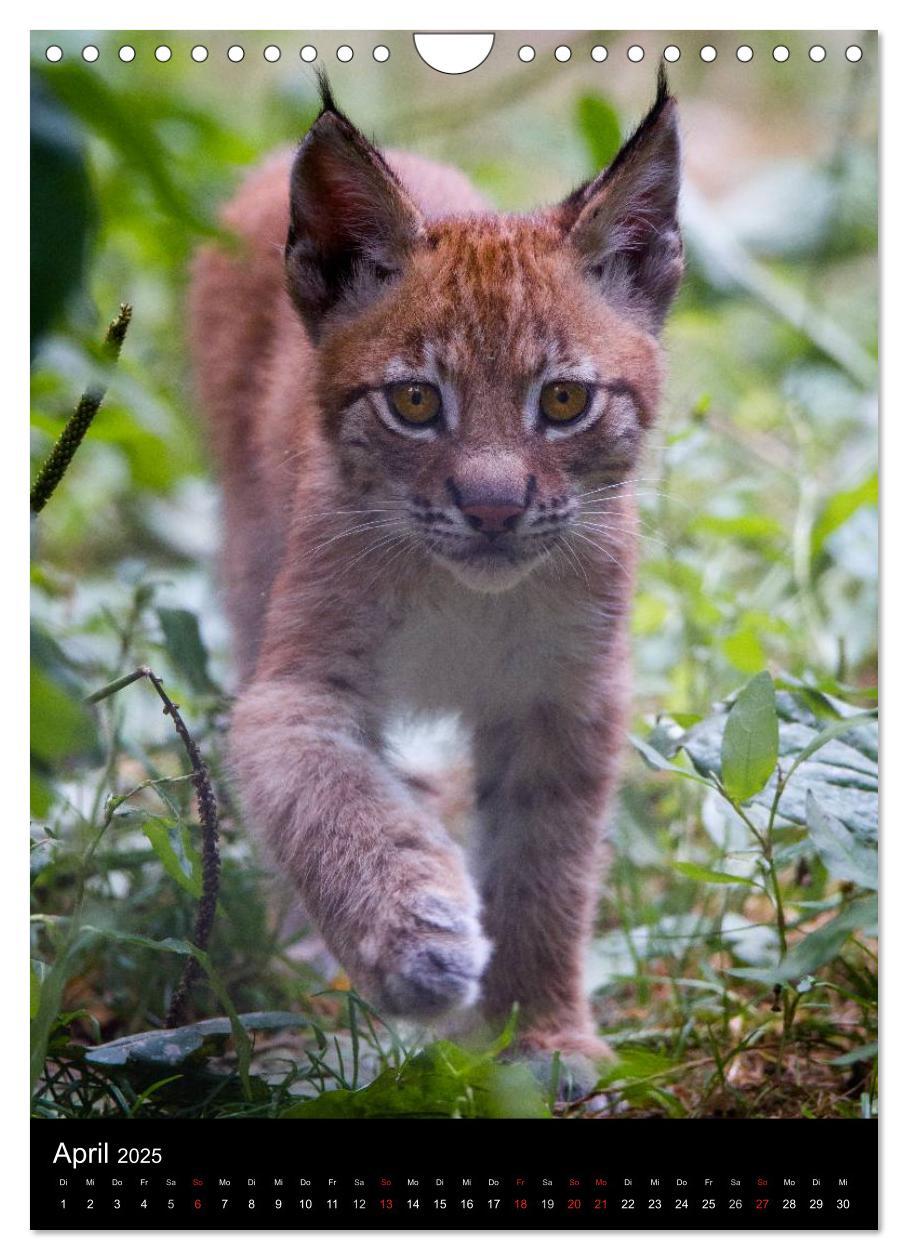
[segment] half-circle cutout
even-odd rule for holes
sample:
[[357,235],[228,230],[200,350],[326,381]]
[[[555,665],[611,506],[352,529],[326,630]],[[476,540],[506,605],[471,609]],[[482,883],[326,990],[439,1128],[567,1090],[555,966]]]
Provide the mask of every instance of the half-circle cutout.
[[453,33],[413,33],[414,44],[421,59],[432,68],[445,74],[462,74],[475,69],[485,61],[492,49],[495,37],[493,33],[475,33],[457,32]]

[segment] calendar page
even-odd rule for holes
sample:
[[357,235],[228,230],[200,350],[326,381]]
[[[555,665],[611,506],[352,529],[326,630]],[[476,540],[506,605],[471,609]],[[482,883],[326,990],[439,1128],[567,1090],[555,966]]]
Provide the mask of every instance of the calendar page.
[[63,31],[31,32],[31,1002],[32,1228],[39,1229],[748,1230],[877,1228],[877,39],[873,31]]

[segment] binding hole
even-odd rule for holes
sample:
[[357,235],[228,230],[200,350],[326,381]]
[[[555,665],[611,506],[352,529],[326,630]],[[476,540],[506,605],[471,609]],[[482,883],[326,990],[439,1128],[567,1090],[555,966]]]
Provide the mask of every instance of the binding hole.
[[627,51],[627,57],[631,62],[638,63],[644,59],[645,53],[643,48],[638,45],[631,45]]
[[318,54],[317,49],[311,45],[305,45],[300,50],[300,57],[305,62],[312,62],[317,58]]
[[275,45],[267,45],[263,51],[263,58],[270,63],[277,62],[281,56],[281,51],[279,47]]
[[863,55],[863,51],[861,47],[856,45],[852,45],[845,49],[845,56],[848,61],[852,63],[856,63],[860,61]]
[[569,46],[563,45],[555,47],[554,56],[557,61],[564,63],[570,60],[572,53],[572,51]]
[[593,61],[599,63],[604,62],[608,56],[608,51],[606,47],[601,45],[597,45],[592,48],[590,55]]
[[231,45],[227,51],[227,56],[230,61],[237,64],[243,60],[245,53],[243,47],[239,45]]
[[746,63],[751,61],[754,56],[754,51],[752,47],[748,45],[742,45],[737,48],[736,53],[737,59],[741,62]]
[[86,45],[82,50],[81,56],[86,62],[91,63],[97,61],[100,55],[99,50],[95,45]]
[[208,49],[203,45],[196,45],[191,50],[190,55],[193,61],[200,63],[204,62],[208,56]]
[[61,61],[63,57],[63,51],[58,45],[51,45],[46,48],[45,53],[46,60],[52,63],[57,63]]
[[699,53],[701,60],[707,63],[711,63],[715,61],[717,57],[717,51],[715,47],[711,45],[706,45],[701,48]]
[[809,50],[808,54],[811,61],[815,63],[820,63],[826,58],[826,51],[824,47],[820,45],[814,45]]
[[536,55],[534,46],[524,45],[518,49],[518,57],[522,62],[527,63],[532,62]]
[[676,45],[669,45],[664,49],[663,56],[665,60],[671,63],[675,63],[680,59],[681,51]]
[[494,33],[482,32],[413,32],[413,41],[417,52],[423,62],[438,72],[448,74],[461,74],[473,71],[485,62],[492,50],[495,38]]
[[119,48],[118,52],[118,56],[121,61],[125,63],[130,63],[135,59],[136,51],[134,47],[130,45],[124,45]]
[[336,56],[339,61],[343,63],[347,63],[353,59],[354,53],[353,49],[348,45],[340,45],[336,51]]
[[790,58],[790,51],[786,45],[779,45],[774,47],[772,55],[777,62],[784,63]]
[[159,62],[164,63],[168,62],[172,56],[172,51],[167,45],[160,45],[155,48],[155,57]]
[[377,45],[373,50],[372,54],[375,61],[381,63],[387,62],[390,56],[390,51],[386,45]]

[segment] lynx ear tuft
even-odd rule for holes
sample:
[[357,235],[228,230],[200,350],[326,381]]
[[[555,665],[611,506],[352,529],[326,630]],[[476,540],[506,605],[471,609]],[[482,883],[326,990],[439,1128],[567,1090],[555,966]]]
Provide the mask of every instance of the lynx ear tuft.
[[676,101],[669,93],[664,67],[660,67],[656,99],[651,109],[611,164],[589,183],[576,191],[556,210],[583,268],[611,303],[620,306],[654,333],[660,329],[681,279],[683,268],[683,249],[677,214],[680,174],[680,144]]
[[377,298],[383,286],[398,275],[423,228],[418,210],[382,156],[336,106],[326,79],[320,76],[323,109],[298,148],[290,177],[290,221],[285,256],[289,292],[312,338],[317,339],[326,318],[336,310],[359,310]]

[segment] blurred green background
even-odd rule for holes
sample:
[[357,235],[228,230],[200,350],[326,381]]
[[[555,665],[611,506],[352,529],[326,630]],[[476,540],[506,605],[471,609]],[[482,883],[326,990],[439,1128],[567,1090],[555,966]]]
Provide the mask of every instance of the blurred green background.
[[[239,1011],[306,1007],[326,980],[315,957],[289,956],[267,920],[266,876],[234,815],[221,758],[231,682],[228,635],[217,594],[217,497],[189,387],[183,313],[187,266],[196,246],[217,231],[217,210],[252,162],[302,136],[318,108],[313,69],[298,52],[314,45],[343,109],[381,145],[410,148],[464,168],[497,207],[520,210],[558,199],[609,159],[650,102],[663,48],[681,49],[669,79],[680,103],[685,151],[683,215],[689,270],[665,335],[670,368],[663,412],[639,485],[645,537],[635,613],[636,733],[688,728],[760,670],[826,696],[836,713],[872,703],[876,677],[877,66],[875,36],[866,32],[499,33],[491,56],[471,74],[445,77],[423,64],[403,32],[33,32],[32,165],[33,476],[95,368],[97,342],[122,301],[136,312],[109,397],[34,532],[33,761],[34,1004],[40,1057],[159,1025],[181,961],[107,936],[73,939],[73,921],[157,941],[191,932],[196,830],[178,747],[155,699],[134,686],[101,712],[85,710],[82,695],[143,661],[162,673],[216,773],[224,816],[224,887],[211,955]],[[725,975],[737,960],[729,933],[772,920],[768,898],[748,887],[684,879],[674,862],[716,867],[733,849],[741,819],[702,788],[654,771],[629,752],[627,784],[613,829],[617,855],[603,893],[600,946],[590,972],[603,1024],[626,1049],[625,1102],[647,1113],[712,1114],[720,1095],[730,1112],[867,1114],[875,1105],[872,1059],[875,966],[867,940],[847,932],[820,965],[827,984],[806,1040],[825,1047],[820,1076],[807,1070],[790,1026],[763,1063],[754,1047],[779,1035],[766,987]],[[819,856],[800,849],[786,857],[790,923],[809,932],[848,894]],[[115,1107],[102,1086],[81,1108],[38,1091],[49,1115]],[[349,1037],[352,1007],[318,998],[326,1021]],[[147,779],[170,779],[114,810],[108,803]],[[204,988],[196,996],[198,1016],[221,1009]],[[529,43],[537,55],[523,64],[516,49]],[[54,65],[44,55],[51,43],[64,53]],[[376,44],[391,50],[381,65],[371,55]],[[734,52],[743,43],[755,51],[746,64]],[[625,53],[636,43],[646,55],[636,64]]]

